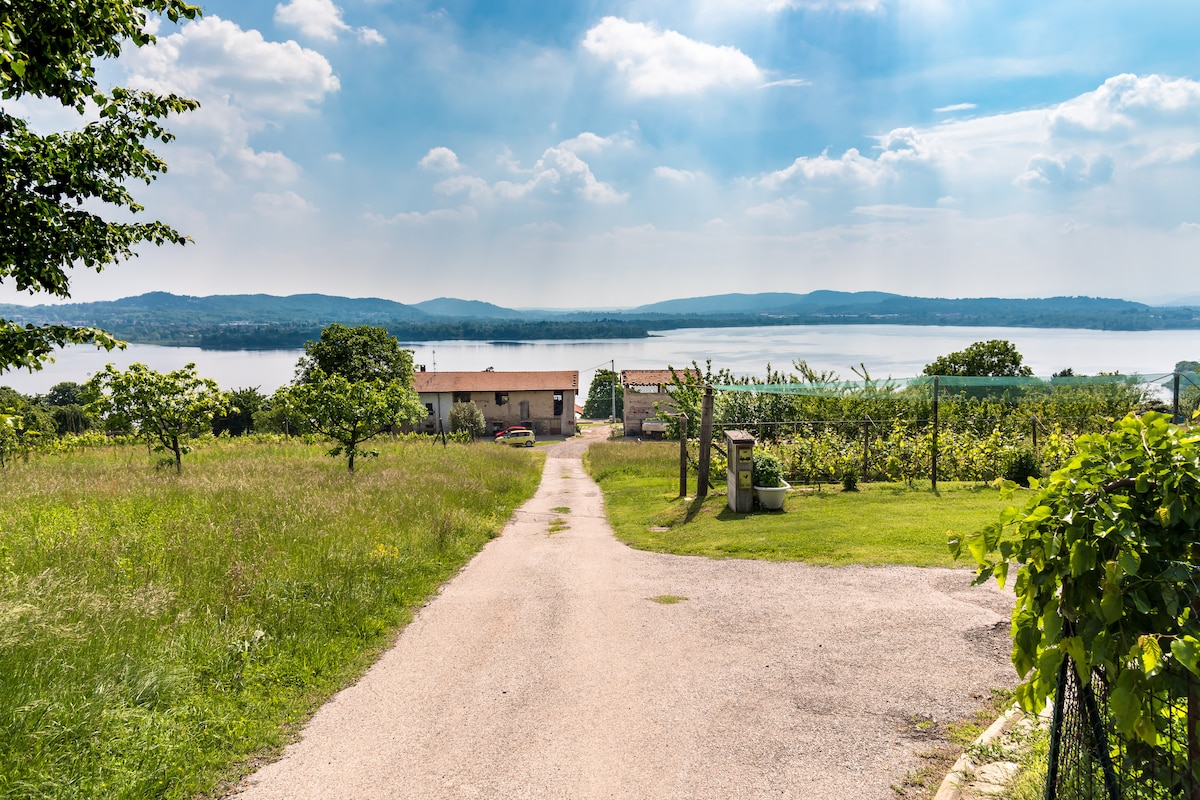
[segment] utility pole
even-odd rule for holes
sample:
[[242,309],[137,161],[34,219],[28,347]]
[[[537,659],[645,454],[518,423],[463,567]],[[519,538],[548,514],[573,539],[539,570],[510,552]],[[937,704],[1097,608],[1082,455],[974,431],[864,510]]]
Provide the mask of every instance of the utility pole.
[[611,389],[611,423],[615,424],[615,412],[616,408],[615,397],[615,391],[617,379],[617,375],[615,369],[615,360],[610,360],[610,364],[612,375],[610,387]]

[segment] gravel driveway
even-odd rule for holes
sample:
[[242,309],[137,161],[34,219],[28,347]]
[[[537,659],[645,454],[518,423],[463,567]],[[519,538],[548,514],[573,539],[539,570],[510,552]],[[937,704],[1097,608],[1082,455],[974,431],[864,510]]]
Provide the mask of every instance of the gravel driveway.
[[[682,557],[631,550],[614,539],[604,515],[601,493],[579,462],[586,442],[572,440],[550,447],[540,489],[495,539],[419,613],[389,652],[360,681],[323,706],[283,757],[245,780],[235,796],[247,800],[293,798],[796,798],[800,800],[885,800],[930,744],[915,737],[911,721],[921,714],[943,722],[967,715],[989,688],[1014,682],[1006,635],[1010,601],[992,587],[970,587],[970,571],[897,567],[816,568],[801,564]],[[651,600],[666,595],[688,598],[670,605]],[[550,532],[560,518],[567,529]]]

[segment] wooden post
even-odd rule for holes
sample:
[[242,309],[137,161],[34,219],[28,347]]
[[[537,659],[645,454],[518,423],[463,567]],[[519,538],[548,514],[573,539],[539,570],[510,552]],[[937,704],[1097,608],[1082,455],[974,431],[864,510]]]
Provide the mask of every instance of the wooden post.
[[686,414],[682,413],[678,417],[680,424],[680,470],[679,497],[686,497],[687,493],[687,478],[688,474],[687,453],[688,432],[687,428],[688,418]]
[[933,417],[931,459],[931,474],[932,490],[937,491],[938,471],[938,437],[939,431],[938,408],[939,382],[938,376],[933,376],[933,399],[932,403]]
[[1172,423],[1176,423],[1180,422],[1179,416],[1180,388],[1180,381],[1181,377],[1179,372],[1173,373],[1173,406]]
[[702,498],[707,496],[710,480],[710,466],[711,454],[714,398],[712,386],[707,384],[702,402],[702,410],[700,434],[697,497]]

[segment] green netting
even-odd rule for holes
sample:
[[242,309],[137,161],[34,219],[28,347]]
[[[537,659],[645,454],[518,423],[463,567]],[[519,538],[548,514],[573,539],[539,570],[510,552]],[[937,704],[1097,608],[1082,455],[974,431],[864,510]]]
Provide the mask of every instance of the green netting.
[[[850,395],[889,395],[905,389],[924,387],[932,388],[936,382],[939,389],[950,391],[961,388],[990,388],[997,389],[1016,388],[1028,390],[1051,390],[1068,387],[1129,386],[1156,384],[1166,379],[1161,385],[1169,386],[1173,383],[1174,373],[1148,378],[1138,374],[1056,377],[1007,376],[1003,377],[977,376],[923,376],[863,381],[811,382],[788,384],[761,384],[757,383],[713,385],[714,391],[727,392],[835,397]],[[1190,384],[1200,387],[1200,373],[1180,373],[1181,387]]]

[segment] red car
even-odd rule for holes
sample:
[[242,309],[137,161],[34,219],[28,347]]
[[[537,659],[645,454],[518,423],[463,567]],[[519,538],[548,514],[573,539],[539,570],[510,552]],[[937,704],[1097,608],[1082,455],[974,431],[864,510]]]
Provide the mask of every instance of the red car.
[[502,436],[514,431],[519,431],[530,430],[526,426],[520,425],[514,425],[505,428],[494,433],[494,439],[498,439]]

